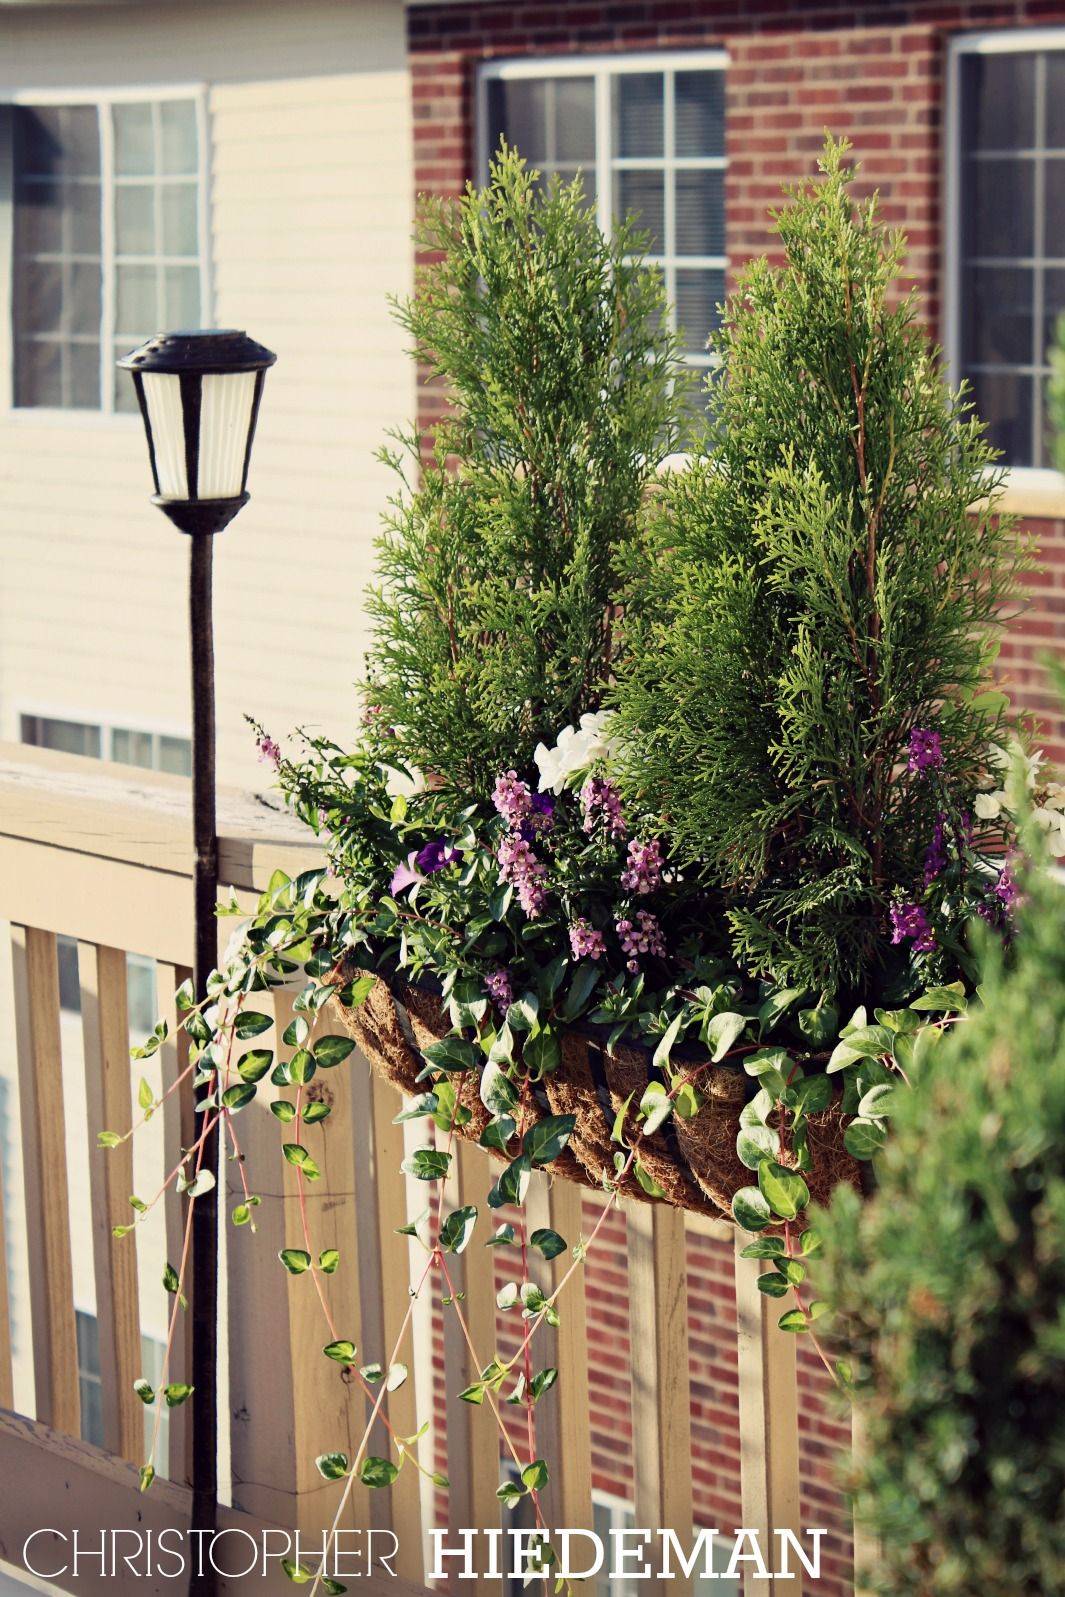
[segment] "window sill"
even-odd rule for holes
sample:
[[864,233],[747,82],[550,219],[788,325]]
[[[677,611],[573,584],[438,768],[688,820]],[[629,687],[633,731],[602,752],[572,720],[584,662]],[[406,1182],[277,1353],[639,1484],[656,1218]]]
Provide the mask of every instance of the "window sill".
[[999,505],[1002,510],[1022,517],[1038,519],[1065,519],[1065,474],[1055,470],[1028,468],[1019,468],[1010,472],[1003,485]]
[[126,428],[135,423],[140,424],[139,413],[107,412],[73,408],[21,407],[10,406],[0,411],[0,423],[10,423],[17,426],[74,427],[91,429],[108,428],[115,425]]

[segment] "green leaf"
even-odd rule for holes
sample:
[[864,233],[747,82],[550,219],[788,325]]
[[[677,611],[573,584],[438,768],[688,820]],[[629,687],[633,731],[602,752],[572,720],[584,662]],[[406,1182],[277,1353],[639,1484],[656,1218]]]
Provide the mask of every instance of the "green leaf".
[[290,1274],[299,1275],[310,1269],[311,1263],[311,1256],[307,1251],[300,1249],[287,1248],[280,1250],[278,1256],[285,1268]]
[[399,1468],[389,1460],[380,1457],[368,1456],[362,1462],[359,1473],[359,1478],[365,1486],[375,1489],[391,1486],[398,1476]]
[[933,987],[911,1003],[910,1009],[920,1012],[948,1012],[965,1013],[968,1007],[964,984],[959,981],[946,986]]
[[195,1006],[195,996],[191,976],[180,985],[175,994],[176,1007],[179,1013],[187,1013]]
[[539,1228],[532,1233],[529,1239],[530,1246],[540,1252],[545,1259],[550,1260],[564,1253],[567,1245],[564,1239],[555,1231],[549,1228]]
[[140,1471],[139,1480],[139,1490],[143,1493],[149,1490],[155,1478],[155,1471],[153,1466],[149,1464],[142,1467]]
[[515,1232],[512,1225],[507,1223],[500,1226],[490,1239],[484,1245],[489,1247],[514,1245],[516,1240]]
[[232,1224],[237,1227],[248,1225],[251,1221],[251,1211],[247,1204],[242,1203],[235,1206],[232,1211],[231,1218]]
[[356,1046],[350,1038],[334,1034],[330,1034],[322,1037],[315,1045],[313,1051],[315,1060],[319,1068],[324,1069],[334,1068],[346,1060]]
[[479,1139],[480,1145],[506,1153],[510,1142],[516,1131],[516,1123],[510,1115],[500,1115],[491,1120],[484,1128]]
[[97,1146],[102,1149],[115,1147],[121,1145],[124,1139],[120,1134],[107,1130],[102,1130],[97,1133]]
[[404,1160],[401,1168],[416,1179],[429,1182],[446,1179],[451,1165],[451,1155],[444,1150],[432,1148],[418,1148],[408,1159]]
[[282,1124],[292,1123],[296,1116],[296,1108],[289,1100],[279,1099],[272,1102],[269,1106],[272,1113]]
[[316,1468],[325,1480],[335,1481],[346,1477],[349,1471],[349,1461],[347,1455],[341,1451],[322,1454],[315,1459]]
[[790,1309],[781,1315],[777,1323],[780,1330],[799,1334],[807,1332],[807,1325],[806,1318],[800,1309]]
[[742,1257],[751,1259],[782,1258],[786,1252],[784,1241],[778,1237],[760,1237],[743,1248],[741,1252]]
[[749,1169],[756,1170],[765,1159],[775,1159],[780,1150],[778,1134],[769,1126],[752,1126],[741,1129],[737,1136],[736,1147],[738,1158]]
[[659,1042],[654,1052],[652,1063],[654,1068],[663,1072],[668,1064],[672,1049],[681,1033],[685,1023],[685,1016],[682,1010],[671,1022]]
[[331,1106],[323,1101],[317,1100],[312,1100],[304,1106],[302,1113],[303,1122],[308,1125],[320,1123],[329,1117],[332,1112]]
[[523,1486],[508,1481],[500,1485],[496,1492],[497,1497],[506,1508],[513,1508],[527,1493],[527,1489]]
[[748,1017],[732,1012],[726,1011],[713,1016],[706,1026],[705,1033],[705,1040],[713,1062],[720,1062],[732,1048],[748,1024]]
[[641,1187],[651,1197],[660,1199],[665,1197],[664,1190],[637,1155],[634,1164],[634,1172]]
[[558,1369],[553,1367],[547,1367],[534,1375],[530,1384],[530,1392],[534,1403],[555,1384],[558,1378]]
[[245,1082],[257,1083],[271,1068],[274,1057],[272,1051],[261,1049],[253,1049],[245,1053],[237,1062],[236,1066],[238,1073]]
[[151,1406],[155,1399],[155,1392],[150,1383],[143,1377],[136,1380],[133,1384],[133,1390],[140,1400],[145,1406]]
[[179,1407],[185,1403],[194,1390],[193,1386],[183,1383],[170,1383],[162,1390],[168,1408]]
[[493,1116],[510,1115],[517,1106],[519,1099],[518,1090],[499,1064],[490,1059],[482,1072],[479,1089],[481,1101]]
[[528,1036],[523,1047],[522,1059],[527,1071],[537,1080],[555,1070],[561,1062],[561,1049],[558,1035],[552,1027],[544,1025],[536,1032]]
[[286,1160],[304,1174],[308,1180],[316,1180],[320,1178],[320,1171],[316,1163],[303,1146],[297,1143],[288,1143],[283,1145],[282,1151]]
[[237,1016],[234,1023],[234,1032],[237,1039],[242,1041],[251,1039],[270,1029],[273,1022],[269,1016],[260,1012],[248,1011],[241,1011]]
[[291,1082],[297,1085],[304,1085],[312,1079],[316,1072],[316,1065],[314,1055],[306,1049],[297,1049],[288,1062],[288,1073]]
[[844,1135],[844,1144],[847,1151],[856,1159],[863,1161],[872,1159],[882,1148],[886,1139],[886,1129],[878,1122],[870,1120],[855,1119],[846,1128]]
[[330,1248],[319,1252],[318,1267],[321,1272],[328,1275],[334,1274],[338,1268],[340,1255],[338,1249]]
[[488,1205],[493,1208],[500,1208],[507,1204],[513,1204],[520,1207],[524,1203],[531,1177],[531,1162],[527,1154],[522,1154],[506,1167],[488,1194]]
[[308,1020],[302,1015],[296,1015],[284,1030],[282,1040],[286,1047],[298,1048],[304,1045],[309,1035],[310,1028]]
[[547,1486],[549,1477],[546,1462],[540,1458],[521,1468],[521,1478],[523,1483],[529,1491],[538,1491]]
[[611,1136],[611,1140],[623,1144],[625,1139],[625,1125],[635,1092],[631,1092],[618,1110],[614,1120]]
[[645,1091],[640,1103],[640,1114],[644,1121],[644,1132],[649,1135],[658,1130],[669,1117],[673,1110],[673,1102],[662,1082],[651,1081]]
[[797,1003],[806,995],[803,989],[780,989],[768,996],[758,1010],[758,1016],[760,1035],[764,1035],[773,1029],[777,1022]]
[[509,1006],[506,1016],[506,1024],[514,1031],[531,1031],[537,1026],[539,1013],[539,998],[534,992],[528,992],[523,994]]
[[540,1165],[548,1163],[559,1155],[567,1145],[576,1126],[576,1116],[572,1114],[557,1116],[546,1116],[529,1128],[523,1139],[523,1151],[534,1164]]
[[479,1062],[478,1052],[472,1043],[458,1036],[448,1036],[421,1049],[424,1060],[436,1069],[447,1071],[466,1071],[475,1069]]
[[165,1265],[162,1277],[162,1284],[167,1294],[176,1294],[180,1288],[180,1282],[178,1273],[168,1261]]
[[832,1085],[826,1074],[815,1074],[803,1080],[796,1089],[795,1108],[805,1115],[818,1114],[828,1108],[833,1098]]
[[356,1346],[350,1339],[338,1339],[329,1343],[323,1348],[323,1352],[327,1358],[344,1365],[353,1365],[356,1357]]
[[155,1102],[154,1092],[150,1084],[145,1078],[141,1078],[138,1088],[138,1106],[145,1111],[151,1110]]
[[773,1160],[765,1160],[758,1166],[758,1183],[760,1191],[776,1215],[788,1220],[794,1219],[810,1200],[809,1190],[802,1176],[795,1170],[786,1168]]
[[765,1295],[779,1298],[787,1294],[789,1290],[789,1283],[785,1276],[774,1271],[758,1277],[757,1282],[758,1289]]
[[758,1049],[743,1058],[743,1068],[747,1074],[757,1078],[774,1072],[784,1077],[791,1067],[791,1059],[784,1048],[773,1047]]
[[768,1203],[758,1187],[746,1186],[736,1193],[732,1202],[732,1214],[738,1225],[749,1231],[760,1231],[772,1222],[772,1212]]
[[440,1227],[439,1239],[441,1248],[448,1253],[461,1254],[469,1244],[476,1224],[478,1213],[476,1206],[468,1205],[450,1212]]
[[238,1083],[230,1087],[223,1092],[221,1101],[223,1108],[235,1113],[244,1107],[255,1098],[257,1089],[253,1083]]
[[559,1011],[561,1018],[566,1022],[573,1022],[582,1014],[587,1006],[601,973],[600,969],[594,962],[584,961],[577,966],[572,976]]

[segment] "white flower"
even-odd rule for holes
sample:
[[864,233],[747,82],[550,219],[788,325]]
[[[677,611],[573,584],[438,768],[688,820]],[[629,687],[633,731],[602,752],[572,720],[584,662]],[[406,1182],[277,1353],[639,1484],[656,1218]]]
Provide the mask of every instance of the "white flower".
[[974,808],[976,816],[981,820],[989,821],[998,818],[1002,810],[1005,797],[1004,791],[998,790],[993,792],[976,794],[974,801]]
[[987,760],[988,765],[1005,772],[1011,771],[1016,757],[1020,755],[1025,773],[1026,787],[1032,792],[1036,786],[1038,774],[1044,762],[1045,757],[1042,750],[1036,750],[1030,755],[1025,755],[1018,739],[1014,738],[1007,749],[993,744],[988,751]]
[[1060,858],[1065,855],[1065,814],[1058,810],[1045,807],[1036,807],[1033,812],[1035,821],[1044,831],[1048,848],[1055,857]]
[[539,791],[559,794],[571,777],[600,761],[608,762],[616,752],[618,742],[609,736],[609,727],[614,715],[609,710],[595,713],[587,712],[580,717],[579,729],[569,725],[563,728],[552,749],[540,742],[534,752],[534,758],[540,774]]
[[227,969],[237,958],[244,948],[247,929],[249,922],[244,920],[231,933],[222,955],[220,968]]
[[410,774],[389,766],[383,766],[386,776],[385,790],[389,797],[409,799],[418,796],[426,790],[426,780],[424,774],[415,767],[410,767]]

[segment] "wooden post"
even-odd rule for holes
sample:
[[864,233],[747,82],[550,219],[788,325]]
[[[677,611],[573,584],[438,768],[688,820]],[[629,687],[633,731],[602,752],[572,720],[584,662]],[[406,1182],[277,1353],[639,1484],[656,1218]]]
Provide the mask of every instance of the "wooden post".
[[6,1226],[4,1212],[4,1173],[2,1153],[0,1148],[0,1409],[14,1409],[14,1394],[10,1310],[8,1286],[8,1266],[6,1244]]
[[[639,1526],[672,1528],[683,1547],[691,1542],[693,1519],[690,1459],[691,1440],[684,1213],[662,1203],[633,1203],[627,1210],[629,1250],[633,1431],[636,1479],[636,1521]],[[677,1593],[691,1592],[691,1581],[678,1574],[671,1589]]]
[[[737,1231],[735,1245],[735,1272],[738,1346],[743,1526],[756,1531],[768,1570],[776,1570],[778,1543],[774,1532],[789,1530],[801,1536],[798,1416],[795,1335],[780,1331],[776,1323],[782,1310],[779,1302],[758,1291],[757,1281],[767,1262],[740,1257],[748,1237]],[[754,1565],[744,1566],[744,1597],[802,1597],[802,1574],[784,1580],[760,1578]]]
[[[856,1513],[853,1523],[853,1549],[855,1597],[872,1597],[864,1581],[878,1568],[880,1556],[879,1539]],[[852,1410],[852,1449],[855,1466],[859,1466],[868,1448],[864,1415],[856,1405]]]
[[30,1290],[37,1420],[74,1438],[80,1434],[80,1406],[76,1333],[73,1298],[56,944],[54,933],[15,926],[13,932],[15,1008],[27,1229],[30,1252]]
[[112,1227],[134,1221],[128,1198],[134,1191],[132,1141],[101,1150],[96,1134],[106,1129],[127,1137],[132,1125],[127,997],[127,964],[124,950],[80,943],[78,955],[87,1104],[87,1123],[94,1263],[102,1393],[104,1445],[112,1453],[139,1465],[144,1454],[144,1408],[134,1390],[134,1383],[142,1374],[137,1259],[134,1235],[115,1238]]

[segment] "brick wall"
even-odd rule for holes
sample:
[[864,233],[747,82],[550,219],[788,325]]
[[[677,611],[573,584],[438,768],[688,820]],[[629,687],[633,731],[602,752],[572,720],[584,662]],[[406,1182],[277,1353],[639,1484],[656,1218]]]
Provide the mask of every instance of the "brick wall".
[[[863,167],[862,186],[879,188],[886,218],[905,228],[908,238],[907,270],[935,327],[939,317],[942,103],[946,40],[957,29],[1065,23],[1063,0],[908,0],[901,4],[818,0],[567,0],[566,4],[469,4],[414,6],[409,13],[417,191],[455,194],[473,173],[473,105],[477,63],[495,57],[723,46],[728,50],[726,227],[730,272],[773,245],[766,209],[779,200],[781,183],[810,172],[826,127],[850,137]],[[693,1470],[698,1520],[726,1529],[740,1524],[732,1269],[728,1248],[707,1242],[693,1247],[691,1290]],[[1065,761],[1065,720],[1049,695],[1039,652],[1065,643],[1065,521],[1029,520],[1040,554],[1029,598],[1002,651],[1002,674],[1016,701],[1043,721],[1043,745],[1054,759]],[[799,1365],[803,1402],[804,1524],[830,1527],[821,1595],[839,1597],[851,1589],[849,1530],[844,1506],[834,1483],[835,1454],[849,1439],[816,1360],[804,1352]],[[627,1338],[618,1320],[615,1258],[588,1262],[591,1329],[603,1351],[592,1391],[596,1485],[617,1495],[630,1495],[630,1467],[617,1443],[632,1430],[623,1368]],[[439,411],[440,394],[422,389],[419,420],[430,430]]]

